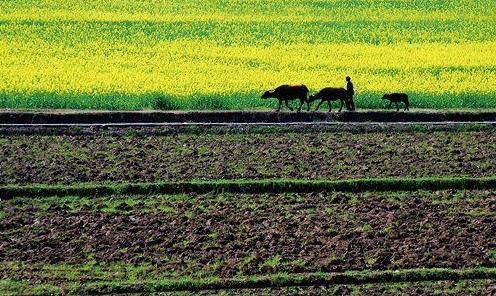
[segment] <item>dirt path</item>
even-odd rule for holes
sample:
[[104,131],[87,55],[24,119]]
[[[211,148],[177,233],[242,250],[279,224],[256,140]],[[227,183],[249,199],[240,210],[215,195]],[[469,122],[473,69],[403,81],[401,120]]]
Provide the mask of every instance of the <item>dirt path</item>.
[[263,110],[255,111],[251,110],[201,111],[109,111],[83,110],[27,110],[23,111],[13,110],[0,110],[0,124],[47,123],[85,123],[150,122],[265,122],[304,122],[327,121],[358,122],[424,122],[429,121],[434,122],[457,121],[496,121],[496,110],[425,110],[420,109],[409,112],[396,112],[392,110],[360,110],[356,112],[329,112],[278,112]]

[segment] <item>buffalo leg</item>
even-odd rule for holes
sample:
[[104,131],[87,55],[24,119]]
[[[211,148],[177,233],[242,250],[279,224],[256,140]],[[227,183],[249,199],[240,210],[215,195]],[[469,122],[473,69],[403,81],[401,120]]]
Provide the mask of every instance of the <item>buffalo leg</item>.
[[279,112],[281,108],[282,102],[282,100],[279,100],[279,102],[277,112]]
[[322,99],[317,106],[315,110],[316,111],[318,111],[321,105],[324,101]]
[[290,106],[289,107],[289,102],[287,99],[285,102],[286,107],[291,111],[295,110]]
[[397,102],[395,102],[396,107],[397,111],[398,113],[399,111],[399,106]]
[[405,111],[409,111],[409,105],[408,101],[405,101]]
[[297,111],[298,112],[300,112],[302,108],[302,106],[303,106],[305,101],[303,100],[305,99],[300,99],[300,105]]
[[332,104],[330,99],[328,102],[329,111],[327,112],[331,112],[332,110]]
[[388,107],[389,108],[391,108],[393,102],[391,100],[390,103]]
[[344,105],[344,104],[343,100],[340,100],[340,108],[338,112],[341,112]]

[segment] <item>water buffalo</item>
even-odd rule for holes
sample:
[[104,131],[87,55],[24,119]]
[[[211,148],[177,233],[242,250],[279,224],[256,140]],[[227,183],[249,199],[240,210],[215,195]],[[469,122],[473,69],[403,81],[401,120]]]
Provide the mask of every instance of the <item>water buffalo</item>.
[[403,102],[405,106],[404,111],[408,111],[409,109],[409,102],[408,95],[404,93],[393,93],[389,94],[385,94],[382,98],[382,99],[389,100],[390,101],[389,108],[391,107],[392,103],[395,103],[397,110],[398,112],[399,110],[398,102]]
[[318,105],[315,111],[317,111],[320,107],[323,102],[327,101],[329,108],[330,113],[332,109],[332,101],[340,100],[341,104],[339,112],[341,112],[344,104],[347,103],[347,90],[343,88],[338,88],[326,87],[321,90],[317,93],[309,97],[307,101],[308,109],[310,103],[316,100],[321,100]]
[[278,112],[280,111],[282,102],[284,101],[286,106],[293,112],[293,108],[289,106],[288,102],[292,100],[300,99],[300,105],[298,108],[298,112],[300,112],[303,105],[307,100],[309,89],[304,85],[282,85],[272,90],[266,91],[261,97],[262,99],[273,98],[278,99],[279,103],[277,111]]

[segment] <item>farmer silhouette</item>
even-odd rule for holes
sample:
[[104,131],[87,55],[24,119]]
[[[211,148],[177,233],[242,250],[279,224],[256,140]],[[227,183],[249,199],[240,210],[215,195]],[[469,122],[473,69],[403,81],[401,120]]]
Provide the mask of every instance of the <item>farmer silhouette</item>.
[[351,79],[348,75],[346,78],[347,83],[346,92],[347,100],[346,105],[347,103],[347,109],[350,111],[354,111],[355,109],[355,107],[353,99],[354,93],[355,95],[353,83],[352,84]]

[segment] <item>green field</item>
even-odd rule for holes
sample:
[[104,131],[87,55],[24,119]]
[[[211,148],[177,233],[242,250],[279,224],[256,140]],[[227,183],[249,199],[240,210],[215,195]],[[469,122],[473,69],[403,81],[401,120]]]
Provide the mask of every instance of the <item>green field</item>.
[[344,86],[344,76],[350,75],[356,84],[358,108],[384,108],[385,104],[378,99],[385,92],[400,91],[410,93],[413,108],[496,108],[496,33],[496,4],[493,0],[471,1],[252,1],[160,1],[140,2],[124,0],[114,1],[26,1],[13,0],[0,2],[0,108],[146,109],[263,109],[276,107],[275,101],[264,101],[259,98],[263,91],[285,83],[294,84],[305,83],[313,92],[325,86]]

